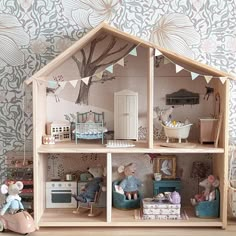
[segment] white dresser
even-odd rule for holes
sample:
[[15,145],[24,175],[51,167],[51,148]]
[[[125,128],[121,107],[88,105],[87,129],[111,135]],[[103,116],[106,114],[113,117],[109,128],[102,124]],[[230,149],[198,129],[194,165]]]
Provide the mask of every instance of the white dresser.
[[138,140],[138,93],[128,90],[123,90],[114,94],[114,135],[115,139],[127,139]]

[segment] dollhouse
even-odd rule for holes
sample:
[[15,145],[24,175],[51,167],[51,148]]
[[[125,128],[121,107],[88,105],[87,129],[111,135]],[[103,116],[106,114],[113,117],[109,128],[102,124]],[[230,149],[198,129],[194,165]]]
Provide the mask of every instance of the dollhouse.
[[[223,204],[227,201],[228,151],[228,81],[221,82],[218,77],[229,77],[230,75],[152,44],[112,27],[104,22],[97,27],[93,29],[26,81],[27,84],[33,83],[34,139],[34,213],[36,225],[49,227],[62,226],[81,226],[118,227],[122,226],[141,227],[215,227],[225,228],[227,223],[227,204]],[[188,213],[188,219],[174,220],[143,220],[135,218],[133,211],[121,211],[112,207],[112,181],[113,157],[118,156],[125,159],[125,155],[132,154],[144,155],[145,153],[164,154],[174,155],[179,153],[188,154],[211,154],[213,161],[213,171],[220,181],[220,217],[211,219],[201,219],[195,216],[191,209],[185,209]],[[192,136],[189,143],[168,143],[164,140],[154,140],[153,117],[153,108],[158,105],[163,107],[163,98],[166,94],[170,94],[183,88],[190,90],[204,90],[207,83],[204,78],[192,79],[181,78],[181,74],[175,75],[174,82],[170,75],[167,79],[161,73],[157,73],[154,67],[155,49],[171,62],[180,66],[186,70],[199,74],[213,77],[209,84],[219,94],[222,119],[222,124],[219,131],[218,148],[211,144],[201,144],[196,136]],[[47,178],[48,155],[55,153],[76,155],[83,153],[97,153],[106,155],[106,207],[101,215],[93,218],[81,217],[72,213],[71,209],[64,209],[60,211],[46,208],[45,193]],[[58,117],[57,111],[63,109],[65,113],[69,113],[68,106],[64,106],[59,102],[51,106],[46,95],[47,81],[68,69],[68,75],[63,77],[73,82],[73,86],[66,84],[67,93],[61,93],[65,98],[72,94],[73,87],[79,94],[74,95],[72,107],[76,104],[103,103],[110,104],[115,115],[113,119],[114,123],[110,123],[105,119],[108,129],[115,132],[114,138],[125,140],[133,140],[136,146],[128,147],[111,148],[100,142],[83,141],[77,143],[73,141],[69,142],[59,142],[54,145],[42,145],[42,136],[46,133],[45,126],[50,121],[52,112]],[[137,71],[142,64],[142,70],[138,72],[140,76],[134,76],[132,84],[128,79],[124,80],[121,73],[119,80],[110,76],[110,83],[114,83],[113,90],[109,90],[105,87],[102,94],[98,94],[92,85],[99,79],[106,81],[105,75],[100,76],[104,70],[112,72],[111,66],[117,63],[135,49],[142,54],[136,63],[131,64],[127,70]],[[208,115],[209,110],[214,114],[214,106],[202,99],[199,105],[181,105],[178,120],[188,113],[195,125],[192,131],[198,131],[198,121],[200,117]],[[145,120],[147,129],[145,139],[141,140],[137,137],[138,123],[141,119]],[[195,110],[185,111],[191,106],[196,106]],[[89,112],[82,107],[78,112]],[[122,113],[126,118],[116,119]],[[75,67],[80,69],[80,73],[73,71]],[[142,89],[137,89],[139,84]]]
[[71,140],[70,124],[67,122],[62,122],[58,123],[52,122],[47,124],[47,135],[50,135],[54,137],[55,138],[55,142],[67,141]]

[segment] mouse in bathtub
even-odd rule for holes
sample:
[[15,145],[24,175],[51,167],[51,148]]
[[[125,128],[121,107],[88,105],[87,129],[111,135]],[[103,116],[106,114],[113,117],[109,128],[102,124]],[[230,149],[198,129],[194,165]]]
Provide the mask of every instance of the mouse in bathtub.
[[171,121],[173,110],[174,112],[174,106],[172,106],[166,109],[160,110],[159,116],[159,120],[165,125],[169,122]]
[[102,185],[104,178],[104,168],[101,166],[96,166],[98,167],[94,167],[88,168],[88,172],[91,174],[92,174],[93,178],[89,180],[89,181],[86,185],[81,188],[81,192],[79,195],[73,194],[72,195],[73,198],[77,201],[84,202],[82,203],[90,202],[94,201],[96,194],[100,189],[102,186]]

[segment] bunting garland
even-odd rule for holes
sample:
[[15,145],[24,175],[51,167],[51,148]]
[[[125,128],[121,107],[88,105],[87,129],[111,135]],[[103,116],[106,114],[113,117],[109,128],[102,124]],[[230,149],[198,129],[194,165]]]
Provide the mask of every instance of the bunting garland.
[[176,73],[177,73],[184,69],[184,68],[176,64]]
[[70,80],[69,83],[75,88],[78,82],[78,80]]
[[155,56],[159,56],[163,54],[157,49],[155,49]]
[[107,72],[113,73],[114,65],[117,64],[123,67],[124,67],[125,63],[124,62],[124,58],[129,55],[136,56],[137,56],[137,47],[142,43],[140,43],[128,53],[122,58],[117,62],[108,66],[104,70],[94,74],[90,76],[79,79],[66,81],[60,81],[58,82],[54,80],[50,81],[48,81],[50,87],[56,87],[59,82],[61,89],[65,89],[64,88],[67,83],[70,83],[74,88],[76,87],[79,80],[80,80],[87,85],[88,85],[90,77],[94,77],[94,80],[101,80],[103,75],[104,71],[109,71]]
[[219,77],[219,78],[222,83],[223,84],[224,84],[228,77]]
[[194,72],[191,72],[192,81],[193,80],[194,80],[200,75]]
[[116,63],[122,66],[123,68],[124,66],[124,58],[121,59]]
[[[184,69],[185,70],[191,73],[191,77],[193,81],[194,80],[199,76],[203,76],[205,79],[207,83],[209,83],[213,77],[213,76],[204,75],[200,74],[190,71],[187,70],[179,65],[174,63],[164,56],[164,62],[162,63],[167,64],[170,62],[174,64],[175,64],[176,68],[176,73],[177,73]],[[216,77],[219,78],[222,84],[224,84],[228,77]],[[158,56],[163,55],[158,49],[155,49],[155,56]]]
[[111,73],[113,73],[113,65],[111,65],[107,67],[106,70]]
[[207,83],[209,83],[211,80],[213,76],[204,76]]
[[[84,78],[80,79],[87,85],[88,85],[90,77],[86,77]],[[78,81],[78,80],[77,79],[77,81]]]
[[[137,53],[137,47],[142,43],[140,43],[128,53],[125,56],[115,63],[110,65],[104,69],[104,70],[94,74],[87,77],[81,78],[80,80],[87,85],[88,85],[90,77],[94,77],[94,80],[101,80],[103,75],[104,71],[109,71],[107,72],[113,73],[114,65],[117,64],[123,67],[124,67],[124,58],[129,55],[135,56],[139,55]],[[76,87],[79,80],[80,79],[75,79],[77,80],[61,81],[58,82],[54,80],[49,80],[48,83],[48,87],[52,87],[50,88],[56,87],[59,83],[60,87],[60,90],[63,90],[66,84],[69,83],[75,88]],[[190,71],[189,71],[191,75],[192,80],[194,80],[199,76],[203,76],[205,79],[208,84],[214,76],[205,75],[203,75]],[[172,62],[171,60],[164,56],[164,64],[172,63],[175,64],[176,68],[176,73],[178,73],[183,70],[187,70],[181,66]],[[154,54],[155,56],[159,56],[163,55],[162,52],[157,49],[155,49]],[[218,77],[220,80],[222,84],[224,84],[228,77]]]
[[136,47],[130,51],[129,54],[130,55],[137,56],[137,51]]

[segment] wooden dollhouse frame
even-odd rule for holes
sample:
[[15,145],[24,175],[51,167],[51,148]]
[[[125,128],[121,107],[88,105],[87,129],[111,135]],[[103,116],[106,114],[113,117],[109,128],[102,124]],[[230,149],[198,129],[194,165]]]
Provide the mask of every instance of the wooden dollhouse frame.
[[[38,226],[53,227],[59,227],[63,226],[74,227],[78,226],[89,227],[216,227],[225,228],[227,224],[227,194],[228,186],[227,182],[228,174],[228,132],[229,88],[229,83],[227,80],[223,85],[218,78],[214,83],[216,91],[221,95],[221,108],[223,112],[222,128],[219,139],[219,145],[217,148],[212,145],[202,145],[198,143],[193,147],[165,147],[153,141],[153,127],[154,65],[155,49],[157,49],[166,57],[173,62],[190,71],[215,77],[230,77],[230,75],[190,59],[154,45],[110,26],[106,23],[103,23],[92,30],[26,81],[27,84],[33,83],[33,117],[34,129],[33,133],[34,145],[34,217],[35,221]],[[52,146],[48,145],[42,145],[42,137],[45,133],[46,115],[46,82],[49,74],[86,45],[90,41],[104,32],[116,36],[116,37],[141,46],[147,50],[147,57],[142,59],[148,61],[147,71],[149,77],[143,82],[147,84],[147,126],[148,132],[146,142],[139,142],[132,148],[107,148],[101,144],[94,145],[84,144],[75,144],[75,142],[58,143]],[[136,220],[130,211],[119,211],[112,208],[112,155],[115,153],[152,153],[173,155],[177,153],[209,153],[213,155],[214,171],[214,175],[218,176],[220,180],[220,217],[216,219],[200,219],[191,215],[190,220],[172,221],[148,221]],[[48,154],[53,153],[103,153],[107,155],[107,192],[106,211],[101,217],[89,218],[79,218],[70,213],[72,211],[61,211],[58,217],[58,212],[45,208],[45,186],[47,179]]]

